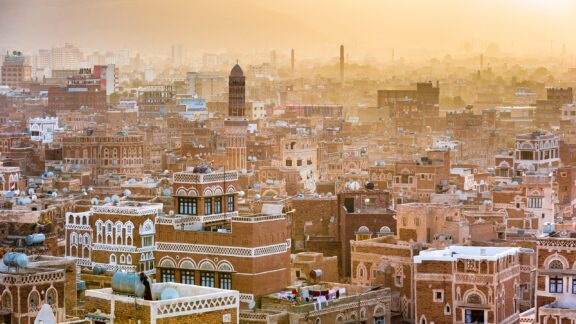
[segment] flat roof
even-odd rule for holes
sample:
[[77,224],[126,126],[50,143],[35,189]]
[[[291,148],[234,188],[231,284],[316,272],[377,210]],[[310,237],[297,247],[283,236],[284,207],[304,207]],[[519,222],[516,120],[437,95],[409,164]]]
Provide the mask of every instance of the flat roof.
[[438,250],[427,250],[421,251],[419,255],[414,257],[414,263],[422,263],[422,261],[454,261],[458,259],[464,259],[483,260],[494,261],[505,256],[517,254],[519,252],[519,248],[513,247],[492,247],[470,246],[451,246],[444,249]]

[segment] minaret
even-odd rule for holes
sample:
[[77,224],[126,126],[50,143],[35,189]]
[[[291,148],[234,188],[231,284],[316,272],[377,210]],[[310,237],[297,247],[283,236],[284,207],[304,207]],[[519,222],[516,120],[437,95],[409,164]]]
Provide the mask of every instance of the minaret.
[[229,88],[228,115],[224,122],[226,139],[226,168],[230,170],[241,170],[246,169],[247,165],[246,150],[246,135],[248,123],[245,114],[245,77],[240,66],[237,63],[231,70],[229,78]]
[[340,80],[342,87],[344,84],[344,45],[340,45]]

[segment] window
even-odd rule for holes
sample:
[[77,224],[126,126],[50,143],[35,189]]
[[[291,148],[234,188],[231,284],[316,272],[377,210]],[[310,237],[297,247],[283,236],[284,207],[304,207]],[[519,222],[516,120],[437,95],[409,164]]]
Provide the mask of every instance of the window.
[[549,269],[563,269],[564,267],[561,261],[559,260],[554,260],[550,262],[548,266]]
[[214,273],[212,272],[201,272],[201,286],[210,287],[214,287],[215,283]]
[[443,297],[444,291],[442,290],[433,290],[433,301],[436,302],[443,302],[444,296]]
[[116,265],[116,256],[113,254],[111,254],[109,259],[110,261],[109,263],[112,265]]
[[183,284],[194,285],[195,283],[195,272],[192,270],[181,270],[181,283]]
[[529,198],[528,201],[528,208],[542,208],[542,198]]
[[179,197],[178,200],[179,207],[178,209],[180,214],[193,215],[197,215],[197,200],[196,198],[184,197]]
[[376,316],[378,317],[374,317],[374,324],[385,324],[385,320],[384,316]]
[[153,246],[154,244],[153,236],[151,235],[149,236],[142,236],[142,246],[144,247]]
[[222,289],[228,289],[228,290],[232,289],[232,281],[231,274],[229,273],[219,273],[218,278],[219,276],[219,288]]
[[576,294],[576,278],[573,278],[572,283],[572,293],[575,294]]
[[554,276],[549,278],[549,292],[552,293],[562,293],[563,291],[563,278],[558,276]]
[[291,167],[292,165],[292,160],[288,159],[286,159],[285,163],[286,161],[286,166]]
[[173,269],[161,269],[161,276],[162,282],[174,282],[175,280],[175,270]]
[[222,213],[222,199],[221,197],[218,197],[214,198],[214,205],[215,213],[218,214]]
[[204,203],[204,207],[205,215],[209,215],[212,214],[212,199],[210,198],[205,198]]
[[234,211],[234,197],[233,195],[229,195],[228,197],[227,195],[227,212],[231,212]]

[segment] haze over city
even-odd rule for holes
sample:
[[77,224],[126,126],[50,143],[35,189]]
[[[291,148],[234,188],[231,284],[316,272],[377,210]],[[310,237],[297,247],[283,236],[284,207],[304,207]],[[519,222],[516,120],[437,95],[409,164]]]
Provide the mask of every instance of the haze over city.
[[191,51],[216,50],[247,52],[296,48],[305,56],[326,57],[341,43],[350,47],[352,57],[361,58],[367,56],[388,58],[392,49],[396,50],[398,57],[420,57],[427,55],[442,55],[464,51],[463,43],[470,43],[477,52],[491,43],[497,44],[503,52],[519,54],[537,53],[544,49],[549,52],[551,40],[554,52],[560,53],[565,45],[567,51],[576,49],[576,42],[571,31],[576,28],[573,16],[576,11],[576,2],[568,0],[511,0],[507,1],[489,0],[439,0],[435,1],[419,0],[398,1],[380,0],[348,1],[306,0],[284,1],[234,1],[230,0],[202,1],[167,0],[163,1],[105,0],[101,1],[37,0],[8,1],[2,0],[0,4],[0,46],[6,50],[9,44],[27,50],[47,47],[67,41],[88,49],[119,49],[124,47],[153,54],[163,54],[172,43],[182,44]]

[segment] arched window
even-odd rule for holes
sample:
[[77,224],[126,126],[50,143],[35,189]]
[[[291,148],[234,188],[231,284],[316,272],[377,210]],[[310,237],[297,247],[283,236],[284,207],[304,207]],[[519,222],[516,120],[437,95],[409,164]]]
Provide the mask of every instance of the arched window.
[[6,312],[11,312],[12,310],[12,296],[10,292],[10,291],[7,290],[3,292],[1,299],[2,310]]
[[41,305],[40,304],[40,295],[38,291],[34,290],[32,291],[31,291],[28,297],[28,308],[29,312],[35,313],[35,312],[39,311]]
[[127,255],[126,260],[126,264],[127,264],[131,265],[132,263],[132,257],[131,255]]
[[122,245],[123,243],[123,232],[122,234],[123,225],[121,222],[117,222],[115,225],[115,244],[119,244]]
[[563,263],[559,260],[554,260],[550,262],[548,266],[549,269],[562,269],[564,268]]
[[71,245],[77,245],[78,243],[77,236],[78,235],[74,232],[70,234],[70,241]]
[[53,287],[52,287],[48,289],[46,295],[46,301],[45,301],[48,305],[52,306],[54,305],[55,307],[58,303],[58,298],[56,289]]
[[116,265],[116,256],[115,254],[111,254],[110,257],[110,265]]
[[468,296],[467,301],[468,304],[482,304],[482,299],[480,295],[473,293]]
[[122,254],[120,257],[120,264],[125,264],[125,256]]
[[126,227],[125,242],[126,245],[132,245],[133,243],[133,232],[134,226],[131,222],[127,222],[125,226]]

